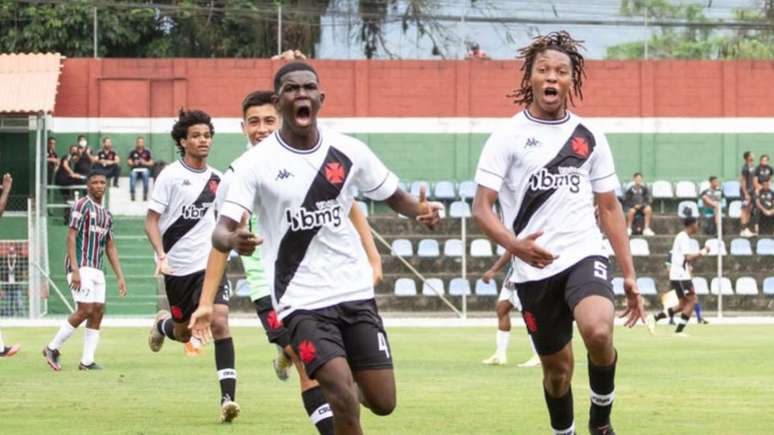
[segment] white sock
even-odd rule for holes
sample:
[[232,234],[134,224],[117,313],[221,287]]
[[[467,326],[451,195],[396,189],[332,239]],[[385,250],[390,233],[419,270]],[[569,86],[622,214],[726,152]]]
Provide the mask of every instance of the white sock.
[[76,329],[66,320],[65,320],[57,333],[51,342],[49,343],[48,348],[52,350],[55,350],[61,347],[72,335]]
[[506,355],[509,342],[510,335],[510,331],[503,331],[498,329],[496,339],[496,353],[499,355]]
[[83,354],[81,361],[81,363],[85,365],[91,365],[94,361],[94,357],[99,341],[100,336],[100,332],[98,329],[94,329],[86,328],[85,331]]
[[528,339],[531,346],[532,351],[534,356],[538,356],[538,354],[535,346],[534,341],[531,335],[528,335]]
[[4,343],[2,338],[2,334],[0,331],[0,352],[4,351],[5,348]]

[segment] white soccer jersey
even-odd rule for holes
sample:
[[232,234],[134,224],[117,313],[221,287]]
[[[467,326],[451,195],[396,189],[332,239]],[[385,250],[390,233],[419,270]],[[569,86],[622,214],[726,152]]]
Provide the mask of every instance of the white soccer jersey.
[[221,214],[238,221],[245,210],[258,214],[263,238],[262,257],[271,289],[274,306],[281,319],[298,309],[317,309],[349,301],[374,298],[371,268],[357,232],[348,216],[354,199],[349,188],[353,185],[372,200],[385,200],[397,190],[398,180],[364,143],[358,140],[329,130],[320,130],[320,141],[312,149],[303,151],[292,148],[283,141],[278,131],[244,154],[232,164],[234,174]]
[[217,189],[221,179],[221,173],[215,169],[208,166],[201,170],[190,168],[181,159],[164,168],[156,180],[148,208],[162,215],[159,222],[163,244],[163,248],[167,256],[167,260],[174,276],[181,276],[204,270],[207,263],[207,254],[211,248],[211,238],[215,225],[215,216],[213,206]]
[[515,256],[513,260],[514,274],[510,277],[514,283],[541,280],[557,274],[589,255],[607,256],[594,214],[594,192],[612,192],[618,184],[610,148],[604,134],[589,126],[578,116],[568,112],[564,119],[553,121],[535,119],[525,110],[514,116],[503,129],[492,134],[482,150],[475,178],[477,184],[496,191],[503,210],[503,222],[520,238],[541,230],[545,233],[536,242],[559,258],[543,269],[534,268]]
[[685,231],[681,231],[675,238],[673,244],[671,252],[670,271],[669,276],[671,280],[689,280],[692,278],[691,271],[691,267],[686,260],[686,255],[691,254],[699,254],[695,250],[690,237]]

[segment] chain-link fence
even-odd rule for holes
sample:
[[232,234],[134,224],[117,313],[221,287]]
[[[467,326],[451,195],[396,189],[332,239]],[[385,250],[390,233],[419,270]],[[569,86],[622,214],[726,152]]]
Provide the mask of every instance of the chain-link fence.
[[0,317],[29,317],[29,297],[28,293],[29,285],[29,253],[27,240],[0,240]]

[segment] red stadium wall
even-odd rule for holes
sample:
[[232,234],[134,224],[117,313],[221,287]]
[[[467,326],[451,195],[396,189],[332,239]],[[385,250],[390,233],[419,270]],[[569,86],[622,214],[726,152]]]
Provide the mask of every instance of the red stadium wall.
[[[283,63],[268,60],[216,59],[67,59],[64,63],[54,116],[66,117],[173,117],[178,107],[193,107],[202,109],[217,117],[239,117],[238,107],[244,95],[252,90],[271,87],[273,74]],[[521,79],[518,61],[337,61],[314,61],[328,98],[323,114],[328,117],[507,117],[516,111],[507,95]],[[588,77],[584,87],[585,100],[575,109],[583,115],[597,117],[764,117],[774,114],[774,62],[758,61],[721,62],[707,61],[588,61]]]

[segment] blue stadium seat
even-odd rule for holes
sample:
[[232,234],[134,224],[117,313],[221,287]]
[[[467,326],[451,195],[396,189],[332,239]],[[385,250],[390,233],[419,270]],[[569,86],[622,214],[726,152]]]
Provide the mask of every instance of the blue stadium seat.
[[678,205],[678,215],[680,218],[684,218],[688,216],[689,212],[686,210],[690,210],[690,216],[695,218],[699,218],[699,211],[698,206],[696,200],[692,201],[681,201]]
[[739,180],[729,180],[722,183],[723,196],[727,199],[739,199],[741,194],[741,189]]
[[395,281],[394,292],[396,296],[416,296],[417,292],[415,280],[407,278],[401,278]]
[[624,281],[623,278],[618,277],[614,277],[612,281],[613,289],[615,295],[625,295],[624,285]]
[[763,291],[762,289],[763,294],[770,295],[774,295],[774,277],[768,277],[764,279],[763,284]]
[[434,198],[438,200],[451,200],[456,198],[456,195],[454,185],[451,181],[440,181],[436,183],[434,191]]
[[656,285],[654,279],[650,277],[641,277],[637,279],[637,285],[639,290],[642,295],[656,295],[657,293]]
[[692,280],[696,294],[699,295],[707,295],[710,293],[708,283],[706,279],[702,277],[696,277],[692,279]]
[[758,240],[756,248],[757,255],[774,255],[774,240],[769,238],[763,238]]
[[741,277],[736,280],[736,295],[758,295],[758,288],[757,283],[753,277]]
[[482,279],[478,278],[476,282],[475,287],[475,291],[476,295],[483,296],[494,296],[498,295],[498,290],[496,281],[493,278],[489,283],[485,283]]
[[711,280],[710,290],[713,295],[719,295],[719,287],[722,288],[722,295],[734,295],[732,283],[729,278],[723,276],[721,283],[723,284],[719,284],[718,278],[716,277]]
[[417,251],[417,255],[421,257],[436,257],[440,256],[440,249],[438,241],[433,239],[424,239],[419,242]]
[[407,239],[397,239],[392,242],[391,247],[391,254],[404,257],[408,257],[413,256],[413,248],[411,242]]
[[730,249],[731,255],[740,256],[746,256],[753,255],[752,247],[748,239],[740,238],[732,239]]
[[728,216],[729,218],[738,219],[741,217],[742,206],[742,202],[738,200],[735,200],[729,203]]
[[679,199],[696,199],[698,195],[697,189],[695,183],[691,181],[678,181],[675,186],[675,197]]
[[470,218],[471,216],[471,212],[470,207],[468,203],[464,201],[455,201],[450,204],[449,211],[449,216],[452,218],[463,218],[461,217]]
[[650,255],[649,245],[647,240],[640,238],[634,238],[630,240],[630,250],[632,256],[646,256]]
[[462,257],[464,253],[464,246],[462,240],[458,239],[449,239],[445,241],[444,246],[443,255],[447,257]]
[[467,180],[460,183],[458,189],[459,197],[463,200],[472,199],[475,195],[476,190],[477,186],[475,182],[471,180]]
[[470,284],[468,280],[463,278],[455,278],[450,281],[449,286],[449,295],[455,296],[470,295],[471,291]]
[[493,255],[491,243],[486,239],[476,239],[471,242],[470,255],[473,257],[490,257]]
[[422,294],[426,296],[438,296],[439,294],[443,295],[445,292],[444,285],[442,280],[437,278],[428,278],[423,284],[422,290]]

